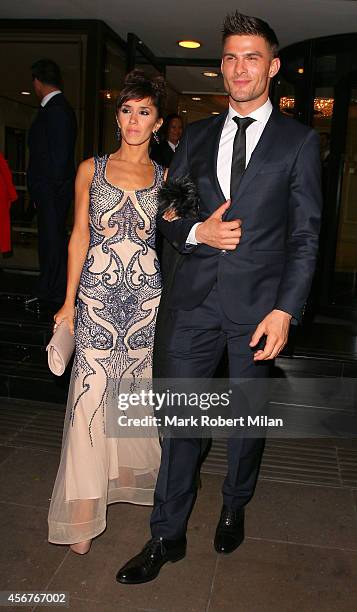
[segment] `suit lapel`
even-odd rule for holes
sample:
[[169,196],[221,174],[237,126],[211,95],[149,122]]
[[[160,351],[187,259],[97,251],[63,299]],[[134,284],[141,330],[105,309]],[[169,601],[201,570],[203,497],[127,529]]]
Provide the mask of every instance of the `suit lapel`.
[[273,109],[272,113],[254,150],[245,171],[243,175],[237,191],[233,196],[233,206],[239,201],[245,189],[253,179],[262,166],[269,158],[270,149],[275,139],[275,133],[278,128],[278,123],[279,112]]
[[208,172],[209,178],[222,204],[226,199],[220,186],[217,175],[217,161],[220,138],[222,131],[228,112],[227,110],[226,112],[220,115],[210,128],[208,138],[209,145],[207,154],[208,166]]

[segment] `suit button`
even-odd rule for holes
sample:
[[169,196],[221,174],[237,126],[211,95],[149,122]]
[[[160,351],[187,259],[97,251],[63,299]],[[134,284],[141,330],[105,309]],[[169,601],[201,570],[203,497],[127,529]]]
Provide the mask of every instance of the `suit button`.
[[220,254],[223,256],[227,254],[227,251],[223,249],[223,250],[220,251]]

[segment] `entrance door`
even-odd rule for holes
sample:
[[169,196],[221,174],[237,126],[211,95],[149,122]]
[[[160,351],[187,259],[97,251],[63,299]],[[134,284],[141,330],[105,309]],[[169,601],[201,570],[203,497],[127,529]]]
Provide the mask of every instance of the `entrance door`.
[[340,169],[339,215],[333,281],[333,300],[335,304],[350,305],[357,308],[357,74],[350,84],[345,144]]
[[322,304],[333,310],[340,309],[352,315],[357,308],[357,72],[353,72],[347,77],[342,78],[335,89],[333,116],[331,126],[331,145],[326,161],[323,166],[324,211],[321,238],[321,292]]

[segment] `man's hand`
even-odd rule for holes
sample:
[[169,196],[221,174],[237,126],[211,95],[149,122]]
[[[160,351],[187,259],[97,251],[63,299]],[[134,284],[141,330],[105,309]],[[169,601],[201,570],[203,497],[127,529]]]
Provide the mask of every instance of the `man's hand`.
[[226,222],[222,221],[222,217],[230,205],[230,200],[227,200],[205,221],[198,225],[196,231],[196,238],[198,243],[202,243],[221,250],[235,250],[241,238],[241,220],[238,219],[233,221]]
[[266,335],[266,342],[263,350],[259,350],[254,353],[254,360],[257,361],[273,359],[278,355],[287,342],[291,318],[291,315],[283,311],[275,309],[267,315],[257,327],[252,337],[249,347],[255,347],[263,336]]

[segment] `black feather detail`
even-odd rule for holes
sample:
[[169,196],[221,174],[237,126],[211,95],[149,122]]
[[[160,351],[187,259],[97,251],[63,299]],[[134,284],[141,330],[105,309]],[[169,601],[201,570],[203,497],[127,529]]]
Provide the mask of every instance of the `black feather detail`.
[[170,208],[174,209],[177,216],[181,218],[189,218],[194,219],[198,218],[199,210],[199,197],[195,185],[188,174],[182,177],[170,179],[161,187],[158,193],[158,199],[159,203],[158,212],[161,215]]

